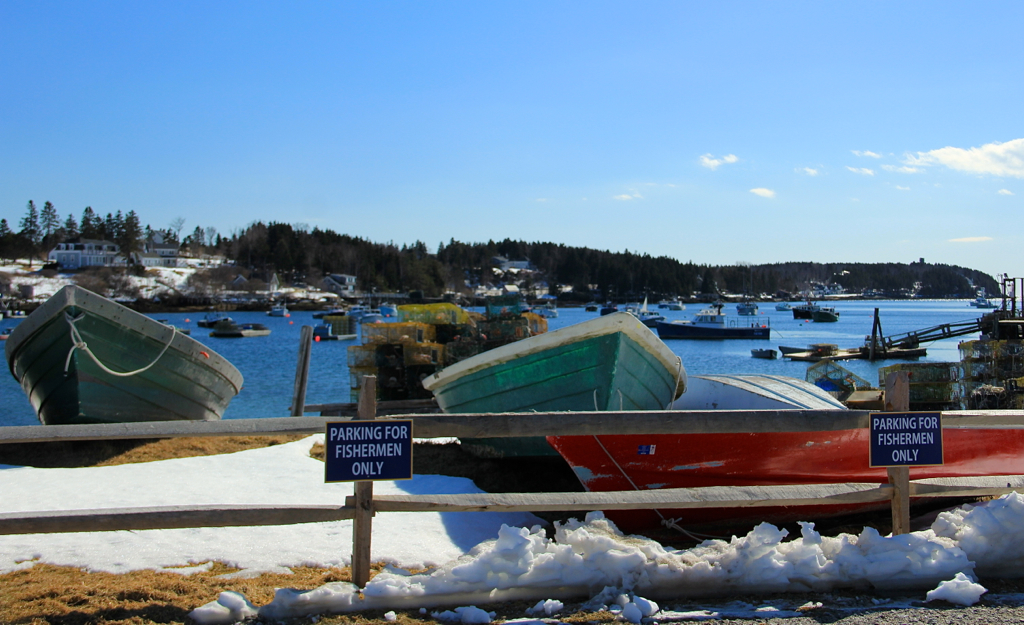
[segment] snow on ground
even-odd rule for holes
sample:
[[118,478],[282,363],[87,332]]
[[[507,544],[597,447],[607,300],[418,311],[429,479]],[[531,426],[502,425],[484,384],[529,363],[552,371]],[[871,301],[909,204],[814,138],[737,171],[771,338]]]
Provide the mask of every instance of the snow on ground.
[[[639,536],[624,536],[598,512],[546,530],[535,516],[523,513],[382,513],[375,516],[371,558],[393,565],[373,578],[361,595],[352,584],[335,582],[307,592],[280,589],[271,603],[257,607],[235,592],[192,612],[197,623],[230,623],[258,613],[267,619],[365,609],[427,609],[443,605],[464,605],[459,611],[433,612],[434,618],[486,623],[492,616],[474,605],[510,599],[535,600],[534,618],[558,615],[562,600],[590,597],[587,608],[609,607],[630,623],[652,616],[659,621],[734,617],[738,615],[777,617],[802,613],[816,606],[781,608],[732,602],[696,613],[658,606],[685,593],[696,597],[796,591],[825,591],[842,588],[932,589],[924,599],[973,605],[986,590],[975,582],[975,574],[999,576],[1024,565],[1024,497],[1013,494],[997,500],[940,514],[930,529],[888,538],[867,527],[858,535],[820,536],[808,522],[797,537],[766,523],[744,536],[706,542],[680,551]],[[324,465],[307,454],[319,434],[292,443],[231,454],[108,467],[57,469],[0,466],[2,512],[191,504],[344,503],[352,484],[324,483]],[[242,569],[242,576],[296,566],[345,566],[351,561],[351,521],[275,527],[213,528],[119,532],[0,536],[0,572],[19,570],[41,562],[119,573],[143,568],[189,573],[214,559]],[[438,493],[479,492],[470,481],[460,478],[419,475],[410,481],[376,483],[376,493]],[[412,575],[403,569],[436,566],[426,573]]]

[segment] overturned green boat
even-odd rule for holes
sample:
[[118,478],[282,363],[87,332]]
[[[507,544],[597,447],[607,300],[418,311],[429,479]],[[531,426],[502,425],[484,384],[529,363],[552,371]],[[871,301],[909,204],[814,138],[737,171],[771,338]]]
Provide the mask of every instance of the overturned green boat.
[[73,285],[63,287],[15,328],[5,346],[10,371],[25,392],[42,424],[98,423],[220,419],[229,402],[242,388],[243,376],[231,363],[206,346],[166,325],[85,289]]
[[[654,333],[631,313],[617,312],[501,346],[442,369],[423,380],[423,387],[433,392],[440,407],[447,413],[470,413],[664,410],[686,389],[686,374],[680,359]],[[461,441],[468,449],[479,455],[502,456],[557,455],[543,437],[474,439]]]

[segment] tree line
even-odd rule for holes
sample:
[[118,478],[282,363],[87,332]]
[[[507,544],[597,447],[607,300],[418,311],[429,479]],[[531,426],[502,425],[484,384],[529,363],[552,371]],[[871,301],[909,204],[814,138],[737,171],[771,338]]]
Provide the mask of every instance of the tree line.
[[[233,269],[218,272],[223,281],[239,273],[266,282],[275,273],[286,282],[316,284],[329,273],[355,275],[361,291],[396,292],[419,291],[428,297],[438,297],[447,292],[467,292],[472,287],[484,284],[498,285],[513,282],[527,289],[546,282],[550,292],[571,300],[638,300],[646,296],[654,300],[700,293],[710,298],[723,293],[758,295],[790,294],[795,297],[815,285],[840,284],[849,292],[874,291],[893,298],[913,293],[926,297],[972,297],[978,287],[997,295],[1000,286],[992,276],[972,269],[942,264],[913,263],[831,263],[793,262],[753,265],[714,266],[627,251],[611,252],[548,242],[529,242],[507,239],[483,243],[441,242],[433,252],[421,240],[411,244],[377,243],[331,230],[273,222],[255,222],[228,236],[222,236],[214,229],[199,226],[182,238],[185,219],[177,217],[161,230],[141,225],[135,211],[109,213],[104,217],[87,205],[78,220],[71,214],[62,220],[51,202],[45,202],[41,211],[30,200],[17,232],[0,218],[0,259],[43,258],[59,242],[86,239],[110,240],[118,244],[126,259],[139,250],[146,238],[158,233],[163,241],[177,244],[184,255],[221,255],[233,263]],[[531,270],[500,272],[494,262],[495,257],[529,261]]]

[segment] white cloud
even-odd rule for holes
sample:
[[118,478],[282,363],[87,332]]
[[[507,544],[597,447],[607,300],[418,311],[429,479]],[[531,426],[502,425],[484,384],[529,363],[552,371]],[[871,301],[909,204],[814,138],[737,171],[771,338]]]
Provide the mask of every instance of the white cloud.
[[1001,195],[1006,195],[1011,196],[1015,194],[1007,189],[1000,189],[997,193]]
[[949,239],[949,242],[960,243],[972,243],[985,242],[993,240],[992,237],[984,236],[979,236],[977,237],[965,237],[961,238]]
[[896,189],[905,191],[909,191],[911,189],[908,187],[906,187],[898,185],[897,184]]
[[536,198],[535,201],[538,202],[546,202],[549,200],[546,198]]
[[883,158],[881,155],[870,151],[866,151],[852,150],[851,152],[857,156],[864,157],[869,157],[877,159]]
[[701,165],[710,169],[713,170],[717,169],[721,164],[730,164],[738,162],[738,157],[732,154],[727,155],[721,158],[722,159],[714,158],[710,153],[700,156]]
[[919,173],[922,171],[919,167],[905,166],[898,166],[890,165],[886,164],[881,166],[884,170],[897,173]]
[[966,148],[946,147],[926,152],[918,152],[916,156],[908,155],[904,162],[913,166],[943,165],[954,170],[973,173],[1024,178],[1024,138],[1003,143],[995,142],[976,147]]
[[620,195],[614,196],[613,200],[614,199],[624,201],[626,201],[634,199],[634,196],[627,194],[622,194]]
[[820,170],[809,167],[804,167],[802,168],[798,168],[795,170],[797,173],[801,173],[805,174],[809,176],[817,176]]
[[769,198],[773,198],[775,195],[775,191],[765,188],[754,188],[749,190],[750,192],[762,197]]
[[874,170],[867,168],[857,168],[849,166],[846,166],[847,169],[852,172],[864,175],[874,176],[875,173]]

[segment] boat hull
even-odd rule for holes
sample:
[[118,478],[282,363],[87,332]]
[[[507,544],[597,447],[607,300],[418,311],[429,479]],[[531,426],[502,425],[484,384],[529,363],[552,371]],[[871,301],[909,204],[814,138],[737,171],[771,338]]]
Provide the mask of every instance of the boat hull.
[[[204,345],[170,327],[79,287],[68,285],[35,311],[13,332],[5,347],[11,373],[22,387],[42,424],[102,423],[179,420],[215,420],[221,417],[228,404],[242,387],[242,376],[231,363]],[[148,369],[126,377],[112,375],[99,366],[82,348],[74,349],[70,323],[64,312],[75,318],[74,325],[89,350],[109,369],[119,372],[137,371],[153,363]]]
[[[867,428],[826,432],[549,437],[549,443],[566,459],[588,491],[600,491],[721,486],[756,486],[860,482],[887,484],[886,468],[868,468],[869,445]],[[911,467],[910,479],[1024,474],[1024,431],[999,429],[948,429],[943,432],[944,466]],[[658,526],[663,517],[675,519],[682,527],[749,526],[765,521],[779,524],[832,517],[886,508],[887,502],[862,504],[785,507],[682,509],[678,510],[608,512],[624,531],[639,531]],[[653,450],[649,455],[638,455],[642,449]]]
[[[554,412],[560,411],[657,410],[666,408],[685,388],[686,374],[679,359],[647,328],[631,314],[622,312],[596,318],[558,330],[521,340],[478,355],[435,373],[424,380],[423,387],[433,392],[439,406],[447,413]],[[468,440],[469,447],[492,449],[481,455],[555,455],[543,437],[531,437],[525,440],[501,438]]]

